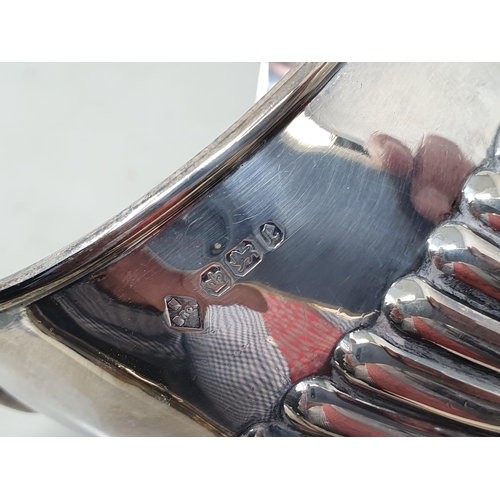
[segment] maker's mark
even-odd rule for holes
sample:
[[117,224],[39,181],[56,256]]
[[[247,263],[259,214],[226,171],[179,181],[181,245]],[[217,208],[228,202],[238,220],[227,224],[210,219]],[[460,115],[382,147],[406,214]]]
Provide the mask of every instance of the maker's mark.
[[166,306],[165,316],[168,324],[172,329],[182,331],[203,331],[203,324],[198,303],[194,298],[188,297],[172,296],[168,296],[164,298]]

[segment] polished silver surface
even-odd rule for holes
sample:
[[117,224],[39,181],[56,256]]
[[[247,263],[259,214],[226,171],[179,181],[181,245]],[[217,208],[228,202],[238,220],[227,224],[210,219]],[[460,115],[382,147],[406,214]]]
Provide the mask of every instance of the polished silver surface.
[[312,436],[340,436],[391,437],[418,436],[459,436],[478,434],[473,428],[466,429],[454,427],[452,423],[441,418],[417,411],[406,405],[395,402],[378,394],[374,394],[361,388],[350,384],[338,374],[334,373],[333,378],[319,377],[312,377],[304,380],[295,385],[286,396],[283,404],[285,418],[292,427]]
[[477,173],[468,180],[464,188],[464,196],[469,206],[470,211],[483,222],[496,230],[500,230],[500,174],[496,172],[486,170]]
[[500,322],[458,301],[433,287],[420,277],[410,276],[399,281],[392,285],[385,298],[384,309],[387,316],[401,331],[415,337],[424,339],[466,358],[488,366],[500,371]]
[[490,432],[500,433],[500,379],[497,375],[470,363],[463,362],[438,350],[429,349],[427,345],[416,340],[406,339],[390,334],[377,334],[369,330],[352,332],[343,338],[335,350],[334,358],[336,366],[347,376],[349,381],[362,387],[369,387],[382,394],[434,414]]
[[451,222],[438,227],[430,236],[428,245],[431,261],[436,268],[480,290],[496,299],[500,299],[500,249],[478,235],[462,224]]
[[[463,188],[462,212],[455,210],[449,221],[440,225],[431,233],[427,243],[429,261],[424,261],[417,272],[401,279],[392,285],[386,294],[383,307],[387,321],[382,315],[371,329],[355,331],[342,339],[334,353],[335,366],[353,383],[431,414],[439,415],[470,427],[461,430],[470,436],[472,427],[490,433],[498,434],[499,398],[499,355],[498,348],[500,324],[496,316],[495,291],[499,247],[497,242],[477,224],[480,214],[471,210],[468,195],[471,183],[484,172],[480,170],[473,174]],[[500,164],[487,158],[485,162],[493,172],[498,171]],[[477,293],[491,297],[484,301]],[[380,406],[387,407],[381,400]]]
[[[232,435],[487,435],[500,433],[500,379],[497,359],[498,303],[494,294],[455,272],[460,262],[495,289],[499,239],[471,207],[463,185],[477,167],[500,173],[495,158],[483,159],[500,122],[500,65],[313,64],[299,66],[238,124],[175,176],[111,223],[67,252],[3,283],[3,318],[16,311],[2,332],[0,348],[6,361],[5,381],[14,373],[17,384],[0,382],[5,389],[33,408],[43,408],[76,419],[81,410],[67,397],[65,381],[34,393],[21,383],[27,366],[10,343],[9,331],[20,323],[39,340],[32,342],[26,334],[27,352],[43,341],[74,354],[87,371],[92,365],[123,379],[122,395],[132,386],[155,401],[169,400],[171,414],[185,416],[168,432],[153,419],[149,432],[176,434],[202,432]],[[85,408],[82,420],[93,433],[128,433],[127,426],[100,425]],[[52,371],[34,357],[29,369],[57,379],[72,365],[67,357]],[[112,391],[88,405],[111,420]],[[137,429],[147,425],[147,416],[156,406],[138,416]]]

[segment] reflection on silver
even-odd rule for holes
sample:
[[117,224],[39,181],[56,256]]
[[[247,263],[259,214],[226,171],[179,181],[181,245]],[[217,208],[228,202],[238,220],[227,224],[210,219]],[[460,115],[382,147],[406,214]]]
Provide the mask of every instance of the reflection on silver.
[[389,319],[403,332],[421,338],[438,345],[466,358],[489,366],[500,371],[500,323],[472,308],[435,289],[422,279],[415,276],[410,276],[399,281],[390,288],[385,298],[384,310]]
[[427,345],[416,340],[378,335],[370,330],[354,332],[344,337],[337,347],[334,354],[335,366],[343,372],[351,382],[362,387],[369,387],[377,392],[431,413],[490,432],[500,433],[500,377],[474,364],[459,360],[443,351],[429,349]]
[[[384,300],[383,309],[388,322],[381,316],[372,329],[356,331],[344,337],[334,351],[334,378],[338,369],[351,382],[367,390],[417,408],[426,413],[452,420],[469,436],[472,428],[488,433],[500,434],[500,321],[477,309],[477,304],[462,293],[457,295],[457,283],[461,281],[470,287],[496,299],[500,298],[500,250],[487,235],[472,231],[466,224],[474,225],[468,214],[480,218],[480,214],[470,204],[482,196],[478,188],[472,196],[471,186],[493,179],[480,171],[471,176],[462,193],[465,205],[462,213],[455,213],[449,221],[437,227],[428,238],[428,254],[431,266],[425,262],[415,275],[410,275],[395,282],[389,289]],[[494,173],[500,170],[499,162],[485,160]],[[388,404],[381,399],[378,408],[386,408]],[[445,281],[439,271],[452,278]]]
[[[301,65],[237,125],[174,177],[88,238],[1,285],[0,385],[31,407],[62,414],[96,433],[132,433],[130,421],[154,427],[152,433],[209,433],[259,435],[478,435],[500,433],[500,387],[495,294],[500,288],[498,235],[483,225],[478,200],[494,194],[492,173],[481,186],[471,177],[458,213],[457,200],[463,183],[481,157],[500,116],[500,66],[391,66],[363,66]],[[124,404],[131,393],[139,403],[122,411],[119,425],[114,426],[114,406]],[[418,92],[404,84],[423,72],[428,75],[425,90]],[[498,162],[491,156],[479,171],[500,172]],[[82,418],[72,398],[71,386],[80,388]],[[173,432],[167,431],[158,417],[177,418]],[[81,364],[74,379],[65,383],[73,362]],[[441,122],[447,138],[430,135]],[[47,363],[60,346],[64,347],[53,366]],[[484,84],[477,93],[478,71],[484,71]],[[478,289],[490,302],[477,306]],[[468,75],[456,88],[456,70]],[[386,79],[387,88],[374,85],[373,77]],[[434,228],[450,212],[449,222]],[[395,100],[394,85],[402,94]],[[43,360],[32,354],[43,350]],[[385,313],[375,318],[382,305]]]
[[467,202],[471,213],[477,217],[483,222],[495,230],[500,230],[500,174],[493,171],[484,170],[472,175],[464,186],[464,198]]
[[434,231],[429,239],[429,252],[432,263],[440,270],[478,289],[496,299],[500,299],[500,250],[495,246],[473,232],[463,224],[449,222],[439,227]]
[[[412,436],[456,436],[467,435],[463,428],[455,428],[452,422],[417,411],[407,406],[361,388],[349,384],[334,372],[334,378],[314,377],[302,381],[292,388],[285,398],[283,405],[284,415],[292,427],[296,427],[306,434],[320,436],[362,436],[369,437]],[[468,429],[468,433],[477,433],[472,429]]]

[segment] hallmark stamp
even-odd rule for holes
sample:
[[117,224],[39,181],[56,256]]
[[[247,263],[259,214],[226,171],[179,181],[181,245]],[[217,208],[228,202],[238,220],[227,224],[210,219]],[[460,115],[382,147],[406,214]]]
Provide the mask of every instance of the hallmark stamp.
[[165,316],[169,327],[181,331],[203,331],[203,320],[202,322],[199,306],[196,300],[190,297],[168,296],[164,298],[166,306]]
[[223,294],[228,291],[231,287],[231,279],[228,275],[226,271],[218,264],[214,264],[202,274],[201,279],[201,285],[204,290],[209,294],[213,296],[219,296]]
[[244,276],[259,264],[262,260],[262,255],[251,240],[243,240],[241,243],[226,254],[226,261],[233,273],[239,277]]
[[278,225],[273,222],[268,222],[260,226],[259,230],[259,234],[265,246],[270,250],[274,250],[283,243],[284,239],[284,232]]

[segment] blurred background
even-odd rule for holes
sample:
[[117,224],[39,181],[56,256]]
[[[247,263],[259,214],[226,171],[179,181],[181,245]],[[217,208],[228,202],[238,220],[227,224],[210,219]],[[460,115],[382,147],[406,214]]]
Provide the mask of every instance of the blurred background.
[[[0,63],[0,209],[2,225],[0,244],[0,278],[4,277],[32,264],[81,237],[121,211],[183,165],[236,121],[267,91],[269,65],[256,63],[108,63],[20,64]],[[20,412],[0,405],[0,436],[75,436],[80,434],[40,414]]]

